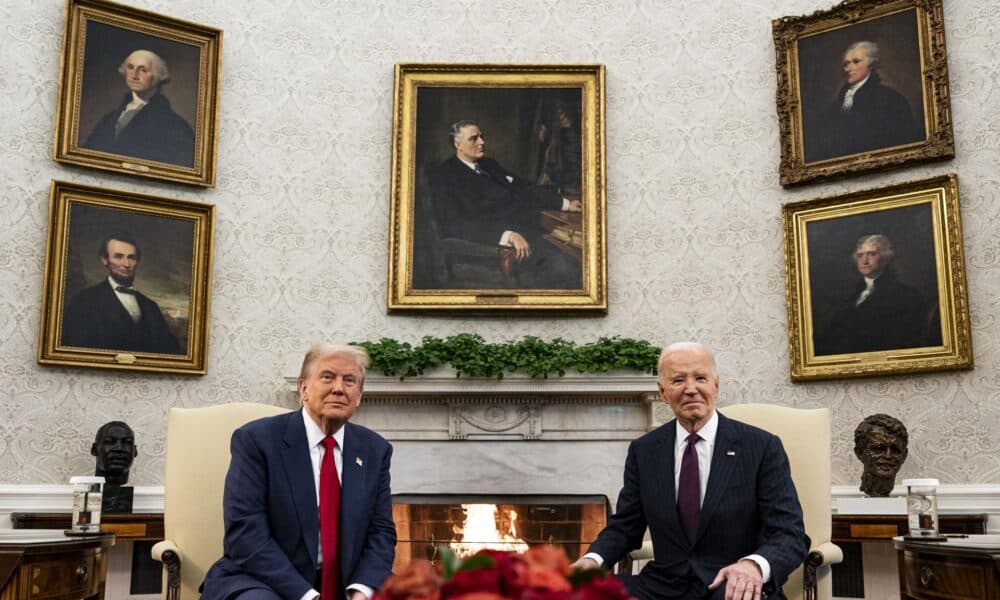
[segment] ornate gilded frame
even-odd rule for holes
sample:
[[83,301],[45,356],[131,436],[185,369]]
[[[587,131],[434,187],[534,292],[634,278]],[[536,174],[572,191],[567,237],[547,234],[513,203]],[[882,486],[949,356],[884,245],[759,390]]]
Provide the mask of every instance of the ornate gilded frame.
[[[57,181],[51,184],[38,362],[45,364],[204,375],[206,370],[215,206],[211,205]],[[140,352],[118,348],[75,346],[63,343],[64,315],[68,304],[96,283],[101,285],[108,276],[97,254],[101,239],[120,233],[131,234],[142,253],[135,274],[135,290],[156,302],[182,350],[177,353]]]
[[[787,203],[783,205],[789,347],[792,381],[844,378],[973,368],[973,361],[957,175],[949,175],[842,195]],[[838,310],[849,316],[863,285],[850,289],[848,283],[861,281],[856,265],[851,262],[856,241],[861,235],[886,233],[894,247],[896,258],[892,261],[899,281],[925,298],[927,334],[931,344],[860,352],[823,351],[817,355],[817,342],[823,343],[825,331],[840,332],[831,325],[856,322],[837,318]],[[887,330],[898,325],[882,320],[878,326]]]
[[[607,312],[606,253],[605,70],[603,65],[405,64],[395,66],[394,105],[388,275],[388,310],[393,311],[433,311],[516,312],[530,311]],[[576,241],[582,273],[582,289],[528,289],[500,287],[463,288],[414,286],[415,231],[416,200],[419,177],[423,178],[430,161],[418,165],[418,100],[425,93],[423,106],[438,93],[446,99],[468,94],[521,94],[534,90],[579,90],[579,123],[581,155],[581,190],[582,212],[577,233],[583,236]],[[447,129],[435,130],[434,143],[440,138],[442,152],[454,154],[454,148],[445,148]],[[448,123],[470,117],[463,113],[450,117]],[[509,118],[504,114],[495,114],[497,121]]]
[[[215,186],[222,30],[102,0],[67,0],[66,28],[63,40],[53,155],[60,162],[139,176],[210,187]],[[193,130],[193,159],[191,165],[161,161],[166,155],[162,153],[153,158],[88,147],[89,137],[100,121],[99,115],[115,111],[126,88],[116,70],[131,48],[156,51],[167,63],[171,75],[164,94],[175,113],[185,119]],[[92,28],[94,33],[88,41],[88,33]]]
[[[781,160],[779,169],[781,186],[789,186],[861,173],[900,167],[909,164],[951,158],[955,155],[948,75],[942,0],[847,0],[833,8],[804,16],[784,17],[772,21],[777,73],[777,109],[780,127]],[[805,119],[804,112],[819,115],[820,104],[832,98],[809,98],[811,90],[818,89],[819,66],[802,59],[801,52],[832,41],[858,41],[870,36],[877,37],[876,43],[885,44],[882,51],[883,59],[892,54],[891,41],[907,39],[895,48],[896,56],[907,56],[908,70],[900,67],[896,77],[921,97],[921,105],[912,107],[916,121],[923,114],[924,138],[915,142],[826,157],[816,151],[810,158],[806,145],[807,128],[817,130],[815,135],[822,138],[813,118]],[[840,45],[833,51],[830,64],[823,62],[823,85],[828,87],[831,75],[837,78],[838,53],[841,57],[846,45]],[[912,10],[915,32],[908,25],[895,32],[886,19],[897,18]]]

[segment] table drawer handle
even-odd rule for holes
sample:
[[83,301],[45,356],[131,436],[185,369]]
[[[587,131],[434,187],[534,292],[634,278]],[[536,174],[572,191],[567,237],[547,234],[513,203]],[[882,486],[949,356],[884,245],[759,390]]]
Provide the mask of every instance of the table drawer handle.
[[78,582],[82,584],[87,581],[88,575],[88,570],[85,564],[80,564],[76,569],[75,573],[77,577]]
[[919,576],[921,584],[925,586],[929,586],[932,580],[934,575],[933,570],[929,567],[924,566],[920,570]]

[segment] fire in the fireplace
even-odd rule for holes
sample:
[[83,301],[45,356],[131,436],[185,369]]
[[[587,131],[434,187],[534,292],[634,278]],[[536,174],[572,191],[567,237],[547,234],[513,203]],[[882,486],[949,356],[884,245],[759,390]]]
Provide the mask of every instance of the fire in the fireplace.
[[517,525],[517,512],[512,508],[502,509],[493,504],[462,504],[462,509],[465,514],[464,523],[453,526],[453,532],[459,537],[453,538],[449,544],[451,549],[460,556],[469,556],[483,549],[489,549],[522,552],[528,550],[528,544],[518,536]]

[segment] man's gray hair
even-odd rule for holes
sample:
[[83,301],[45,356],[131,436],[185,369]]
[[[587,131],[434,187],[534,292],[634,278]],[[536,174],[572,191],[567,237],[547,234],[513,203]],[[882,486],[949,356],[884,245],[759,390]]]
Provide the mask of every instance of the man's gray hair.
[[876,43],[869,41],[857,41],[848,46],[845,52],[845,55],[853,49],[861,49],[869,59],[869,68],[874,69],[878,68],[880,61],[880,53],[878,45]]
[[858,238],[855,248],[855,252],[864,245],[869,243],[878,247],[881,257],[887,264],[893,261],[895,254],[891,241],[884,234],[867,234]]
[[678,351],[687,350],[702,351],[708,356],[713,374],[718,378],[718,371],[714,356],[710,349],[706,346],[696,342],[687,341],[673,343],[669,345],[662,350],[657,362],[658,379],[662,381],[663,373],[662,365],[670,355]]
[[169,81],[170,77],[167,64],[164,60],[155,53],[148,50],[140,49],[132,52],[126,57],[118,68],[118,72],[124,76],[126,73],[126,64],[131,56],[140,56],[149,58],[152,66],[152,73],[157,85],[160,85]]
[[310,347],[305,356],[300,371],[299,380],[303,380],[310,376],[313,364],[322,359],[332,356],[347,356],[353,359],[361,374],[361,380],[364,381],[369,361],[369,355],[365,349],[358,346],[342,344],[319,343]]
[[477,122],[473,120],[459,120],[451,125],[449,133],[449,140],[453,144],[459,141],[462,136],[461,129],[468,126],[478,126]]

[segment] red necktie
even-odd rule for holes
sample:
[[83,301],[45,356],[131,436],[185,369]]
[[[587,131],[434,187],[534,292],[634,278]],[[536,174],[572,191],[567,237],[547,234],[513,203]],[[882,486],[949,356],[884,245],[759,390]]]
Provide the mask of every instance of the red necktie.
[[340,589],[339,554],[340,486],[334,459],[335,438],[328,436],[323,439],[325,451],[321,464],[320,475],[320,524],[323,561],[322,567],[321,600],[339,600],[343,596]]
[[678,485],[677,504],[679,517],[689,541],[693,543],[697,531],[700,514],[700,481],[697,452],[695,446],[701,438],[695,432],[687,437],[687,444],[683,453]]

